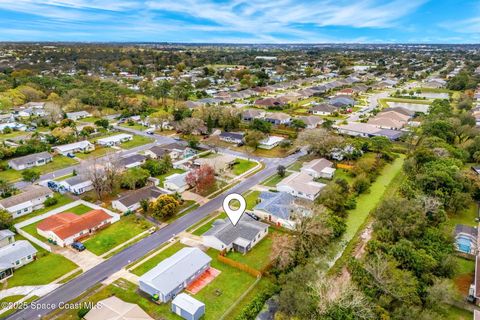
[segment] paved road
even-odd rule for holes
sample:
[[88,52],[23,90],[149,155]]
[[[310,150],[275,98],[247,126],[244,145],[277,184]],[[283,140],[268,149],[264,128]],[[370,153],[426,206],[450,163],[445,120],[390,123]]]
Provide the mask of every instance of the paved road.
[[[35,302],[36,306],[42,304],[59,306],[59,304],[67,302],[75,298],[96,284],[101,282],[130,263],[139,259],[169,240],[174,236],[187,229],[205,217],[210,213],[220,208],[224,198],[227,194],[234,193],[243,193],[247,191],[276,172],[276,168],[280,163],[286,167],[296,161],[305,152],[299,152],[288,157],[280,159],[270,159],[266,165],[265,169],[248,178],[210,201],[204,205],[186,215],[181,217],[172,223],[120,252],[112,257],[74,279],[68,282]],[[34,309],[28,306],[28,308],[18,311],[5,319],[33,319],[38,318],[53,311],[50,309]]]

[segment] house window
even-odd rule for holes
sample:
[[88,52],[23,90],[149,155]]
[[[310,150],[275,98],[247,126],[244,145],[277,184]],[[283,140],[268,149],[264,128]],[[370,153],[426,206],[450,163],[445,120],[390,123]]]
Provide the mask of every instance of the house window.
[[33,256],[29,255],[28,254],[27,259],[31,259],[32,257]]
[[17,265],[21,264],[20,263],[20,261],[18,260],[14,263]]
[[24,212],[27,212],[28,210],[28,208],[26,208],[25,207]]

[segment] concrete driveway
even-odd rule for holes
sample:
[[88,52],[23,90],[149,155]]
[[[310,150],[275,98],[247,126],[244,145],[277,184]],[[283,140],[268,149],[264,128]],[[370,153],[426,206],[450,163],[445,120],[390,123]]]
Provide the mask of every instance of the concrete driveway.
[[105,260],[99,257],[87,250],[80,252],[68,247],[64,248],[55,248],[54,252],[62,255],[76,264],[81,268],[84,272],[96,266]]

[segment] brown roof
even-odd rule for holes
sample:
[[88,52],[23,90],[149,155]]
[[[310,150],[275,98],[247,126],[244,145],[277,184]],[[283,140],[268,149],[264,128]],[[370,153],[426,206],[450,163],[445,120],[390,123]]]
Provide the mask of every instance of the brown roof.
[[56,234],[59,238],[64,239],[79,233],[81,231],[97,227],[103,222],[111,219],[111,216],[101,209],[96,209],[80,215],[68,212],[56,214],[49,217],[40,222],[37,226],[37,229],[44,231],[50,231]]
[[161,190],[155,186],[147,186],[140,189],[128,192],[117,200],[125,206],[129,207],[143,200],[148,200],[156,198],[165,193],[165,192]]

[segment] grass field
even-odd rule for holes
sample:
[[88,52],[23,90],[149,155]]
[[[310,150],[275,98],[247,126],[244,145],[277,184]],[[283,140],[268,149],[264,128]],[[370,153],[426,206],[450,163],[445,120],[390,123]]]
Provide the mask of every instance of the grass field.
[[10,133],[6,133],[8,134],[2,133],[0,133],[0,140],[2,141],[14,138],[21,137],[27,138],[32,135],[31,134],[27,132],[21,131],[13,131]]
[[[7,280],[7,287],[9,288],[17,286],[32,285],[43,285],[51,282],[77,268],[77,265],[61,255],[48,252],[42,248],[33,243],[31,243],[38,251],[36,260],[16,270],[13,276]],[[20,235],[15,235],[16,240],[25,240],[25,238]]]
[[73,200],[67,196],[59,194],[55,194],[55,196],[54,196],[57,200],[57,204],[54,205],[49,207],[46,207],[42,209],[36,210],[31,213],[21,217],[14,219],[14,223],[18,223],[29,219],[34,217],[45,213],[52,210],[53,209],[60,207],[69,203],[73,202]]
[[475,220],[478,216],[478,206],[474,203],[472,203],[464,210],[458,213],[451,213],[449,214],[449,218],[447,223],[452,227],[452,230],[454,228],[456,224],[462,224],[472,226],[477,226],[478,224]]
[[386,188],[402,169],[405,157],[406,156],[401,155],[390,164],[387,164],[375,182],[371,185],[369,193],[360,195],[357,199],[357,205],[355,209],[348,212],[348,217],[346,223],[347,227],[343,239],[349,242],[355,234],[357,230],[363,223],[369,214],[377,205],[382,199]]
[[242,174],[255,167],[257,164],[256,162],[238,158],[237,157],[236,162],[232,169],[233,174],[234,174],[237,176]]
[[214,221],[218,219],[223,219],[227,217],[227,216],[223,211],[220,215],[212,219],[203,225],[193,232],[194,235],[200,236],[204,233],[210,229]]
[[100,231],[83,242],[86,248],[93,253],[97,255],[100,255],[110,250],[146,230],[152,226],[150,222],[142,218],[138,218],[134,215],[128,215],[130,216],[120,218],[121,220]]
[[86,118],[79,119],[78,122],[83,122],[94,123],[102,118],[92,117],[84,117]]
[[276,174],[268,178],[261,183],[263,185],[270,187],[274,187],[285,178],[292,174],[292,173],[287,171],[284,177],[279,176],[281,175]]
[[286,169],[290,170],[295,171],[300,171],[303,165],[303,162],[301,161],[297,161],[291,165]]
[[247,210],[253,210],[253,208],[257,205],[257,201],[259,197],[260,193],[260,191],[259,191],[253,190],[255,191],[248,192],[244,197],[246,201],[246,206]]
[[181,242],[177,242],[172,245],[161,251],[159,253],[143,263],[131,271],[134,275],[140,276],[150,270],[163,260],[169,257],[177,252],[186,246],[180,243]]
[[111,148],[107,147],[96,147],[96,149],[90,152],[86,153],[79,153],[75,154],[76,157],[83,160],[95,158],[103,156],[111,152],[115,152],[115,150]]
[[93,209],[85,205],[81,204],[80,205],[73,207],[65,211],[68,212],[73,213],[79,215],[81,215],[88,212],[93,210]]
[[469,311],[453,306],[448,306],[447,311],[445,315],[445,320],[468,320],[472,319],[473,313]]
[[120,147],[124,149],[130,149],[146,144],[150,143],[154,141],[154,139],[143,136],[134,135],[132,140],[125,142],[120,144]]
[[[31,168],[33,170],[37,171],[42,174],[48,173],[74,165],[78,163],[76,160],[63,156],[58,155],[53,158],[53,160],[45,165]],[[22,179],[22,170],[18,171],[13,169],[9,169],[4,171],[0,171],[0,178],[8,181],[9,182],[13,182],[18,181]]]

